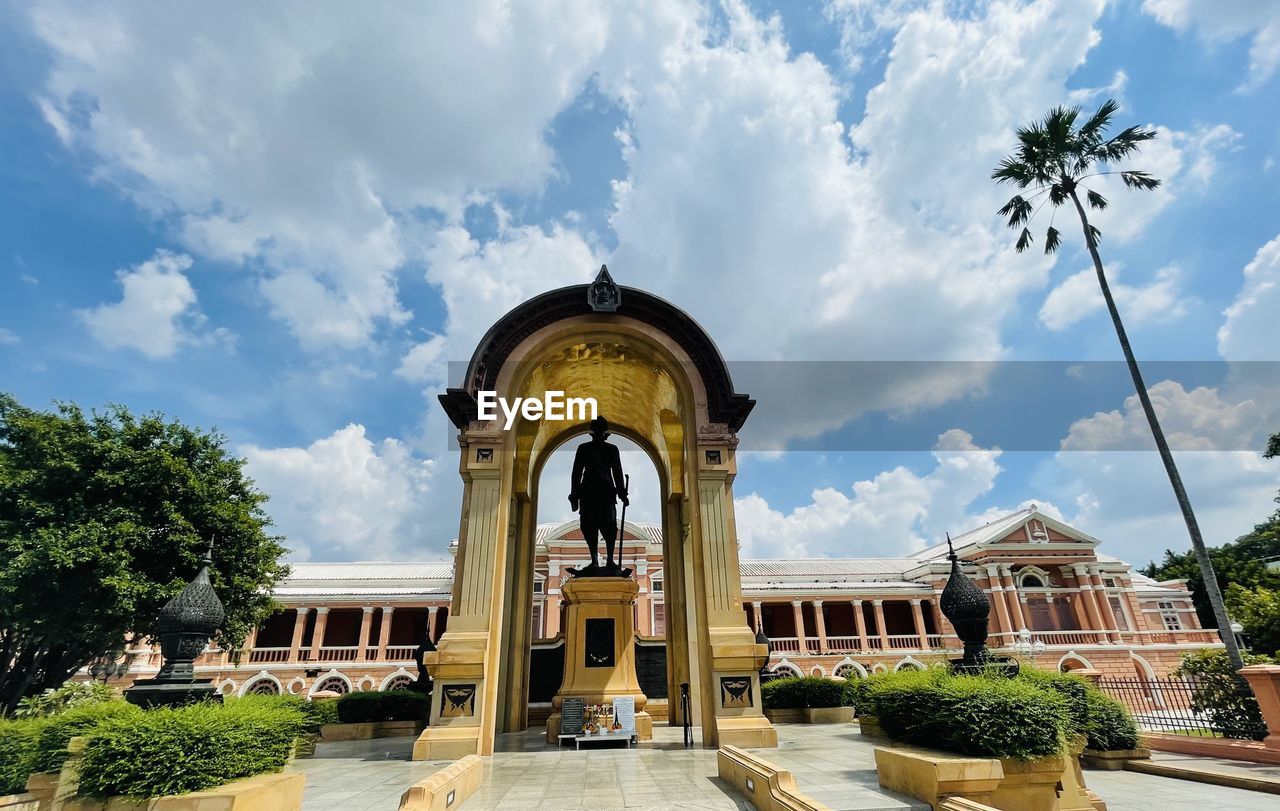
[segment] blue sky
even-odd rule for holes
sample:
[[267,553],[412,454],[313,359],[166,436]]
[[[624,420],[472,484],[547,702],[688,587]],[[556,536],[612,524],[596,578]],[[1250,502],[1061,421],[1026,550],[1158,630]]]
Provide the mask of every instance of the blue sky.
[[[1140,357],[1155,361],[1147,378],[1176,445],[1208,537],[1225,542],[1271,512],[1280,472],[1255,452],[1280,424],[1273,367],[1280,331],[1269,316],[1280,302],[1280,83],[1280,8],[1268,3],[1189,0],[702,4],[683,0],[606,6],[568,1],[504,10],[492,2],[299,10],[286,6],[219,13],[159,4],[12,4],[0,13],[0,353],[3,387],[29,404],[117,402],[221,429],[272,498],[271,511],[298,560],[439,557],[456,530],[460,487],[434,394],[492,321],[527,296],[588,278],[606,261],[619,281],[667,296],[706,325],[760,406],[747,427],[735,490],[744,556],[898,555],[1033,500],[1104,541],[1108,550],[1139,563],[1187,541],[1125,382],[1116,343],[1068,210],[1057,215],[1065,242],[1057,257],[1016,253],[995,211],[1007,195],[986,179],[1018,126],[1057,104],[1120,99],[1119,123],[1158,127],[1159,137],[1133,164],[1165,179],[1161,191],[1144,195],[1106,187],[1103,252]],[[829,365],[809,413],[779,411],[798,360]],[[631,453],[639,494],[631,516],[656,516],[653,470]],[[1016,361],[993,367],[893,361]]]

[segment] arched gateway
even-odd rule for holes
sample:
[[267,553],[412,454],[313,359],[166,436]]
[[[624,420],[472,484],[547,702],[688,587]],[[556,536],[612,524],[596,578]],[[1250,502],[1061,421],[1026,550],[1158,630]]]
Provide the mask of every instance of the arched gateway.
[[[776,734],[762,713],[758,674],[768,655],[748,626],[742,602],[732,486],[738,432],[755,401],[735,392],[725,364],[713,342],[692,318],[670,303],[641,290],[616,286],[603,267],[594,284],[565,287],[533,298],[504,315],[482,339],[469,364],[463,387],[449,390],[439,399],[459,432],[460,472],[464,485],[452,613],[447,631],[427,659],[437,683],[430,724],[414,747],[414,759],[436,759],[492,753],[496,733],[527,729],[531,605],[539,473],[554,449],[587,431],[586,422],[517,419],[506,431],[502,421],[477,421],[477,393],[490,390],[509,401],[559,390],[572,397],[593,397],[613,430],[643,447],[657,467],[662,495],[662,528],[667,610],[668,696],[678,696],[680,683],[690,683],[693,725],[701,725],[704,745],[776,746]],[[683,724],[678,701],[671,701],[670,724]],[[742,679],[751,682],[747,701],[742,698]],[[564,499],[558,487],[547,497]],[[721,684],[735,686],[731,696]]]

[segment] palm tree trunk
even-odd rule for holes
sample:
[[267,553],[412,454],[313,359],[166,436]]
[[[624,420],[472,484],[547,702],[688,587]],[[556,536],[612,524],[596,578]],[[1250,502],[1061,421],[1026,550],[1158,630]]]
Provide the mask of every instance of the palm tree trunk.
[[1069,192],[1081,219],[1086,243],[1095,268],[1100,286],[1138,396],[1187,528],[1217,625],[1218,632],[1234,669],[1238,670],[1244,666],[1214,569],[1183,482],[1163,432],[1132,350],[1118,310],[1105,275],[1104,269],[1083,207],[1074,189]]

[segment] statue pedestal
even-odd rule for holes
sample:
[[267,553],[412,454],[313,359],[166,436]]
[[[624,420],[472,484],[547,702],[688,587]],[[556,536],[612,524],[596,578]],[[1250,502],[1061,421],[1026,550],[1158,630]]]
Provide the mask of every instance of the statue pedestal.
[[562,588],[563,598],[567,604],[565,622],[566,647],[563,682],[553,701],[553,712],[547,721],[546,732],[548,743],[555,743],[560,732],[561,710],[564,698],[582,698],[587,705],[609,705],[615,698],[628,697],[634,698],[636,734],[641,741],[652,738],[652,717],[644,710],[647,700],[638,683],[635,656],[634,604],[639,589],[631,578],[611,577],[580,577],[569,580]]

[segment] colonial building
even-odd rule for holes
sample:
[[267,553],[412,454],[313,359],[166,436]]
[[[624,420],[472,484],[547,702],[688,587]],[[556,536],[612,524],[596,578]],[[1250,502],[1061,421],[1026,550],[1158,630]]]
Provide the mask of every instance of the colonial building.
[[[986,591],[992,604],[990,646],[1050,669],[1096,668],[1109,675],[1149,677],[1168,674],[1187,650],[1219,644],[1215,631],[1201,629],[1184,580],[1156,582],[1132,570],[1127,563],[1098,551],[1099,541],[1038,511],[1033,505],[952,539],[965,571]],[[437,640],[447,627],[453,582],[452,562],[416,563],[301,563],[274,596],[284,607],[246,640],[240,652],[211,649],[196,663],[200,677],[213,678],[224,693],[347,691],[398,687],[415,678],[414,650],[426,635]],[[743,604],[749,625],[769,638],[773,653],[768,667],[780,673],[860,677],[874,672],[921,666],[957,654],[961,644],[937,607],[950,567],[945,543],[905,557],[742,561]],[[538,526],[532,602],[533,672],[540,654],[561,645],[561,588],[568,567],[582,565],[588,554],[576,522]],[[636,626],[640,646],[662,648],[666,633],[665,588],[660,526],[626,523],[622,559],[637,581]],[[158,648],[133,648],[129,678],[149,678],[160,666]]]

